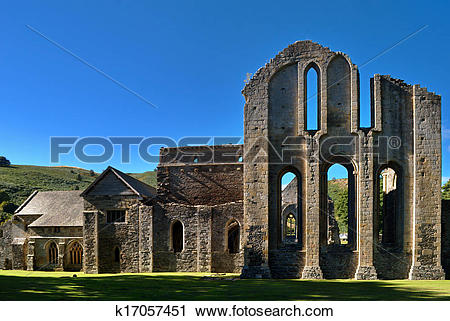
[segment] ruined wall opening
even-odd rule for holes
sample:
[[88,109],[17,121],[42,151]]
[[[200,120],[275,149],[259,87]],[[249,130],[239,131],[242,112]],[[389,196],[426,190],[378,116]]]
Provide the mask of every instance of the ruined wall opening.
[[184,235],[183,226],[181,222],[177,220],[177,221],[173,222],[171,229],[171,245],[173,252],[177,253],[182,252],[184,245]]
[[376,211],[378,215],[375,228],[376,232],[376,238],[380,244],[391,246],[399,246],[401,238],[400,235],[400,223],[402,219],[401,214],[401,176],[399,168],[393,165],[384,167],[379,171],[378,180],[378,187],[377,191],[378,197],[377,207]]
[[300,198],[300,183],[301,185],[300,177],[296,170],[290,169],[285,170],[280,177],[279,188],[279,205],[280,211],[279,219],[281,239],[282,243],[300,243],[301,239],[300,226],[301,218],[300,211],[301,213]]
[[295,214],[289,213],[286,218],[285,227],[285,238],[296,238],[297,234],[296,225],[297,227],[296,219],[294,215]]
[[319,68],[314,64],[310,64],[305,70],[305,104],[304,102],[305,110],[305,126],[306,130],[318,130],[320,126],[320,87]]
[[48,247],[48,263],[51,264],[57,264],[58,262],[58,248],[55,242],[51,242]]
[[324,164],[323,174],[321,181],[321,213],[320,234],[321,244],[336,245],[342,245],[354,249],[356,248],[356,236],[357,232],[356,215],[356,187],[355,170],[353,164],[347,160],[339,159],[336,162]]
[[227,225],[226,231],[227,239],[227,249],[230,254],[234,254],[239,253],[240,249],[240,227],[239,223],[235,220],[233,218]]

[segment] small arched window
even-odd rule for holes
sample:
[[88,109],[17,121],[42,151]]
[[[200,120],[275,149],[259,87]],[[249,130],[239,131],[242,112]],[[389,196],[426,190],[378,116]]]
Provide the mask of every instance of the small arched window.
[[52,242],[49,247],[48,250],[48,260],[49,264],[57,264],[58,262],[58,250],[57,245],[53,242]]
[[69,253],[70,257],[70,263],[73,265],[78,265],[82,264],[83,250],[81,246],[78,242],[75,242],[71,248]]
[[183,248],[184,238],[183,226],[181,222],[177,221],[172,224],[172,248],[175,253],[177,253],[182,252]]
[[120,263],[120,251],[119,247],[116,247],[114,251],[114,262],[116,263]]
[[287,215],[286,222],[285,230],[286,232],[285,236],[288,238],[295,238],[296,236],[296,221],[295,216],[291,213],[290,213]]
[[235,220],[233,220],[228,223],[226,232],[227,234],[227,246],[228,252],[232,254],[239,253],[240,247],[240,228],[239,223]]

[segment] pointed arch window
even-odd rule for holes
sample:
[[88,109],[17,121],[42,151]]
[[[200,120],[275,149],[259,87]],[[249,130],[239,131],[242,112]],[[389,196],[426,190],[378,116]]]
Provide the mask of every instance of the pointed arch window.
[[306,130],[319,130],[320,122],[320,79],[319,68],[314,64],[310,64],[305,70],[305,91],[304,99],[305,113],[305,126]]
[[78,242],[75,242],[71,248],[69,253],[70,259],[70,263],[73,265],[81,265],[82,263],[83,252],[83,248],[81,246]]
[[57,264],[58,260],[58,250],[57,245],[53,242],[52,241],[48,248],[48,263],[51,264]]

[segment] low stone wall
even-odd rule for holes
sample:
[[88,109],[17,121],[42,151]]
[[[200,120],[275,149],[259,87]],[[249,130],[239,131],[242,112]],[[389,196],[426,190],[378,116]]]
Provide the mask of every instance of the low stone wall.
[[329,245],[321,247],[320,253],[320,266],[322,270],[323,276],[326,279],[350,279],[354,278],[358,264],[358,252],[351,249],[344,245]]
[[383,247],[379,247],[375,250],[374,257],[374,265],[377,272],[378,279],[407,279],[411,266],[411,253],[407,253],[397,250]]
[[305,251],[302,251],[301,246],[297,244],[287,244],[276,250],[269,251],[269,264],[272,278],[285,278],[296,279],[301,278],[302,272],[305,265]]

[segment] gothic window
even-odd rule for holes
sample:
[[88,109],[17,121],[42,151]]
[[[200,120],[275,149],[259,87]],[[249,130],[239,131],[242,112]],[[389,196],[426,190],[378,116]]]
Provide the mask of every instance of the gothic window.
[[82,264],[83,250],[81,246],[78,242],[75,242],[71,248],[69,253],[70,259],[70,263],[73,265],[80,265]]
[[180,253],[183,249],[184,237],[183,226],[181,222],[179,221],[175,221],[172,225],[172,229],[171,233],[172,237],[172,248],[175,253]]
[[48,248],[48,263],[51,264],[57,264],[58,258],[58,250],[57,245],[53,242],[52,241],[50,245]]
[[239,253],[240,247],[240,228],[239,223],[235,220],[233,220],[228,223],[227,228],[227,244],[228,252],[232,254],[237,253]]

